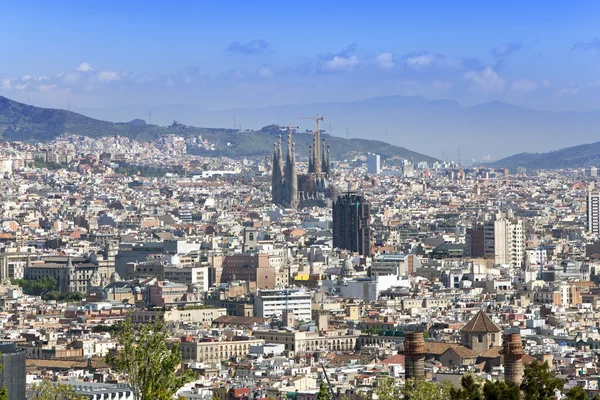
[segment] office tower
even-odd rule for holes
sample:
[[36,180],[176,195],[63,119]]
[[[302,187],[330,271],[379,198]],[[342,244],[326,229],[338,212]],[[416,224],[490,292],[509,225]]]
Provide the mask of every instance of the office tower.
[[597,167],[593,166],[591,166],[589,170],[589,176],[592,177],[597,177],[598,175]]
[[474,258],[485,257],[485,233],[484,229],[467,229],[465,238],[466,240],[466,249],[465,256],[468,258]]
[[522,362],[523,352],[521,338],[519,333],[505,333],[503,336],[503,346],[502,353],[504,357],[504,378],[506,383],[515,383],[520,386],[523,376],[523,360]]
[[26,350],[16,346],[15,342],[6,342],[0,345],[1,359],[2,365],[3,367],[0,373],[0,387],[4,386],[7,388],[9,400],[21,400],[26,398]]
[[587,198],[587,231],[592,234],[596,235],[600,235],[600,193],[595,191],[589,191]]
[[333,245],[337,248],[349,250],[366,256],[370,255],[370,206],[363,196],[352,193],[348,193],[337,198],[333,205]]
[[367,157],[367,163],[368,173],[377,175],[381,173],[380,159],[380,155],[376,154],[368,154]]

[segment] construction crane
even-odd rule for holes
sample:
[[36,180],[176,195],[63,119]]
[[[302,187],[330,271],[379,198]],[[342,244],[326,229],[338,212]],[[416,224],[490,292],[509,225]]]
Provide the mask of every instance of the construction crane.
[[313,120],[317,122],[317,130],[314,132],[316,133],[320,133],[320,122],[324,120],[325,119],[321,116],[318,115],[318,113],[316,117],[302,117],[298,119]]
[[322,361],[321,364],[321,366],[325,377],[328,385],[329,390],[331,394],[333,400],[336,400],[336,397],[332,386],[326,371],[325,365]]

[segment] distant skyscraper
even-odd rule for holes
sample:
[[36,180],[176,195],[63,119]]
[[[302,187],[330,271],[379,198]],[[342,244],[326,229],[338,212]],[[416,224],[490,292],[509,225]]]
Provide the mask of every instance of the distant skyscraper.
[[587,199],[587,228],[588,232],[596,235],[600,235],[600,193],[596,191],[589,191]]
[[370,255],[370,206],[363,196],[352,193],[348,193],[337,198],[333,205],[333,246],[337,248],[349,250],[360,254],[366,256]]
[[367,159],[367,161],[368,173],[377,175],[381,173],[380,156],[381,155],[375,154],[368,154]]

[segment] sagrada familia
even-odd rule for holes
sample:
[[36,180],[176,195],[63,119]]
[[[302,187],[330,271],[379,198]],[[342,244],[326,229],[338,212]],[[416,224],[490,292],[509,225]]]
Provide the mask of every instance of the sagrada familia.
[[322,205],[333,196],[329,181],[331,175],[330,148],[326,145],[325,140],[321,139],[320,122],[323,118],[321,117],[317,119],[317,129],[313,135],[313,145],[309,147],[309,156],[308,173],[298,175],[296,168],[295,153],[295,146],[292,140],[292,128],[289,128],[287,150],[287,154],[284,168],[281,138],[274,144],[272,178],[272,202],[286,208],[294,209],[301,205]]

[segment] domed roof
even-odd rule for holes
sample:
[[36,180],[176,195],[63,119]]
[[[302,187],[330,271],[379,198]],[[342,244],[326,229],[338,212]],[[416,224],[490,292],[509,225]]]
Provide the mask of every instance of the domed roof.
[[110,282],[112,283],[121,281],[121,278],[119,274],[115,271],[111,274],[110,278]]
[[102,279],[99,273],[98,274],[98,270],[96,270],[91,276],[88,282],[91,287],[100,287],[102,282]]

